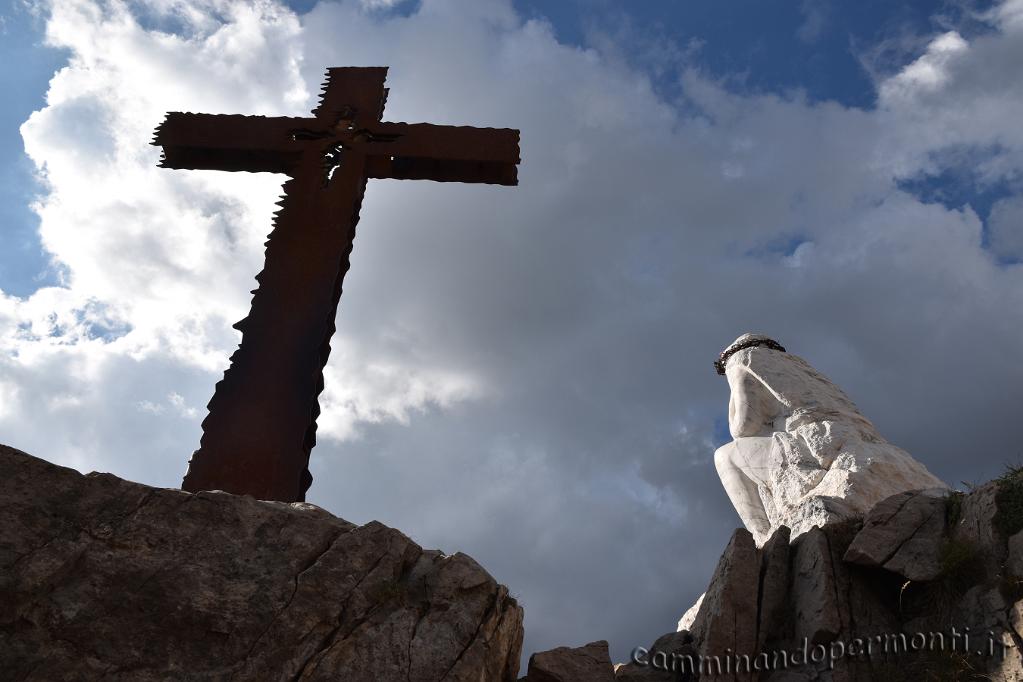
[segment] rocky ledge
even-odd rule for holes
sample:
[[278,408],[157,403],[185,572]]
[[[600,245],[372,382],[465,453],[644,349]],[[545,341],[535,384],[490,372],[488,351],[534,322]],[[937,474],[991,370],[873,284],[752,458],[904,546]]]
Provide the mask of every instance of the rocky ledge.
[[148,487],[104,474],[81,474],[0,445],[0,619],[0,668],[9,680],[253,680],[500,681],[516,679],[522,640],[522,608],[469,556],[422,549],[403,534],[376,522],[357,527],[310,504],[266,502],[219,492],[190,493]]
[[594,668],[596,642],[581,649],[558,649],[534,655],[526,679],[530,682],[582,682],[605,678],[622,682],[682,681],[699,679],[786,682],[882,682],[991,680],[997,682],[1023,682],[1023,471],[1017,470],[967,493],[928,490],[899,493],[876,504],[866,517],[815,528],[792,540],[789,529],[782,526],[761,549],[746,529],[736,530],[725,550],[704,596],[683,618],[678,629],[633,652],[633,661],[613,666],[606,658]]

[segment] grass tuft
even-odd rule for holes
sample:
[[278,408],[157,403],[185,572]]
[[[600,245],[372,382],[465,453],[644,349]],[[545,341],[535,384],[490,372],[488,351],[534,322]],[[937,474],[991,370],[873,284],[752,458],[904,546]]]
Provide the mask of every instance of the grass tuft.
[[962,517],[963,503],[965,497],[965,493],[961,491],[951,491],[946,498],[946,524],[947,528],[953,528],[958,524]]
[[996,510],[993,520],[994,527],[1002,536],[1008,538],[1023,530],[1023,465],[1007,466],[1005,473],[997,479],[997,491],[995,496]]

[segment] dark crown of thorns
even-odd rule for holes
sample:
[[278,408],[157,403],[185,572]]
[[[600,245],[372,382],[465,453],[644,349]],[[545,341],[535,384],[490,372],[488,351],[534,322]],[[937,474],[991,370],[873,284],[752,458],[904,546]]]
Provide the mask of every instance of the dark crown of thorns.
[[763,346],[778,351],[785,352],[785,348],[772,339],[762,336],[755,336],[742,342],[733,344],[720,353],[718,360],[713,363],[718,375],[725,375],[725,366],[729,357],[739,351],[748,348],[758,346]]

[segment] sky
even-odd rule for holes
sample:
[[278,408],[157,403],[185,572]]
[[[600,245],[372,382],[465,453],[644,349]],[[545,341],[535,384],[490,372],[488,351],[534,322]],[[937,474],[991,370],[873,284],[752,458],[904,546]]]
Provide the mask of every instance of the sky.
[[741,525],[713,470],[713,451],[726,440],[727,383],[711,367],[719,352],[744,331],[767,333],[840,385],[884,435],[955,487],[987,481],[1023,458],[1017,430],[1023,389],[1023,126],[1023,2],[664,2],[493,0],[257,0],[14,0],[0,11],[0,343],[0,441],[80,472],[105,471],[153,486],[177,487],[198,441],[205,406],[240,336],[229,325],[245,316],[283,176],[159,169],[151,135],[166,111],[307,116],[328,66],[389,66],[386,120],[521,129],[519,187],[375,180],[368,187],[328,363],[308,500],[352,522],[383,521],[427,547],[470,554],[507,586],[525,608],[525,653],[608,638],[615,661],[669,630],[703,590],[733,529]]

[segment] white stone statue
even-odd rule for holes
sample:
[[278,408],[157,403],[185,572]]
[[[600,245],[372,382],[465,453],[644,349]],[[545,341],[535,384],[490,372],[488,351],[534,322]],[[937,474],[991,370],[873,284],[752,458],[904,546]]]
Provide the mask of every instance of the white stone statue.
[[760,547],[781,524],[790,527],[793,538],[813,527],[863,514],[883,498],[906,490],[948,487],[903,450],[886,442],[843,392],[800,357],[787,353],[778,343],[762,335],[744,334],[722,352],[715,366],[727,378],[731,392],[728,411],[729,430],[734,439],[715,451],[715,464],[723,486],[742,520]]

